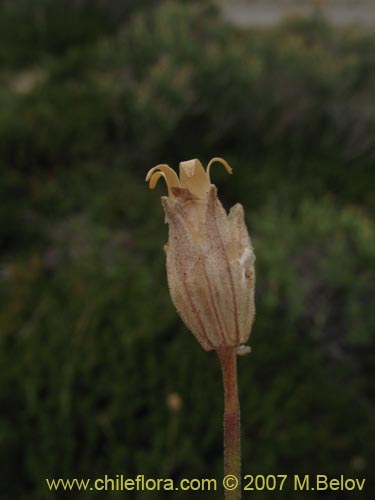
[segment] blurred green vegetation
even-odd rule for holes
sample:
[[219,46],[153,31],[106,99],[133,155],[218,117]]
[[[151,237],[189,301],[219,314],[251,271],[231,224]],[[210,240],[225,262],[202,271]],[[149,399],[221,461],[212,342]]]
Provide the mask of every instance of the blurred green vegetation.
[[[370,465],[374,463],[374,369],[373,261],[374,257],[373,190],[374,71],[373,52],[375,33],[330,27],[323,19],[296,19],[270,29],[238,30],[224,23],[210,2],[19,0],[0,3],[0,229],[1,233],[0,302],[0,427],[1,499],[37,500],[66,497],[46,490],[45,477],[93,477],[118,474],[157,477],[222,477],[222,392],[219,366],[214,354],[206,354],[183,326],[172,306],[167,290],[163,247],[168,235],[159,201],[163,186],[149,193],[143,177],[152,165],[198,157],[205,162],[213,156],[224,156],[235,169],[230,179],[219,169],[213,173],[226,208],[239,200],[245,207],[257,258],[257,316],[251,340],[253,355],[239,360],[242,412],[244,473],[328,474],[367,478],[367,492],[374,486]],[[177,393],[183,401],[181,410],[168,406],[168,395]],[[166,498],[154,491],[129,498]],[[86,492],[82,498],[100,498],[104,493]],[[330,499],[347,498],[343,492],[331,492]],[[254,499],[272,498],[269,493],[256,492]],[[314,498],[314,493],[299,493],[296,499]],[[108,491],[105,498],[119,498]]]

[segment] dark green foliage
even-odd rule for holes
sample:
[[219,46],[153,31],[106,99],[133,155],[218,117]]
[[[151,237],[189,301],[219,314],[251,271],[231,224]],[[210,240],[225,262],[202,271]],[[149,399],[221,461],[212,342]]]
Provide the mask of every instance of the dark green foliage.
[[[149,192],[143,178],[148,169],[161,161],[175,166],[183,159],[223,156],[234,166],[234,176],[226,179],[218,167],[213,173],[226,208],[238,201],[244,204],[257,258],[257,316],[251,340],[253,355],[239,359],[244,473],[325,474],[367,478],[367,493],[374,486],[370,468],[374,461],[374,317],[370,302],[373,295],[374,226],[370,214],[374,206],[370,153],[374,114],[372,87],[374,34],[333,28],[320,19],[294,20],[267,30],[237,30],[223,23],[210,2],[87,2],[1,2],[0,35],[0,232],[0,462],[2,474],[0,499],[40,500],[52,498],[120,498],[112,492],[52,493],[46,487],[44,478],[125,476],[222,478],[222,386],[216,355],[204,353],[176,315],[167,291],[163,247],[168,237],[159,200],[164,188]],[[181,396],[182,408],[175,412],[166,401],[173,392]],[[168,498],[160,492],[128,494],[129,498]],[[197,498],[222,498],[221,487],[216,494],[195,494]],[[272,498],[268,492],[254,493],[256,500]],[[312,492],[295,496],[301,500],[315,498]],[[339,492],[332,492],[330,499],[350,498]],[[173,498],[188,498],[190,494],[174,492]],[[10,21],[23,29],[12,31]]]

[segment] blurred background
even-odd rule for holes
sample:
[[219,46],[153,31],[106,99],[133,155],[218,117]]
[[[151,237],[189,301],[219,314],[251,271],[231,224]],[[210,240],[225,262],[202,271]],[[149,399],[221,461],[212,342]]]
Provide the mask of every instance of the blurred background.
[[[179,161],[198,157],[204,164],[213,156],[225,157],[235,171],[230,178],[218,166],[212,173],[225,207],[242,202],[257,258],[256,319],[251,339],[253,354],[239,359],[244,474],[323,474],[367,479],[366,490],[360,498],[371,498],[374,487],[375,434],[374,423],[374,223],[374,83],[375,11],[372,2],[238,2],[131,0],[1,0],[0,7],[0,304],[0,426],[1,500],[40,500],[54,498],[118,498],[125,493],[54,493],[47,490],[45,477],[91,478],[113,475],[183,478],[222,477],[222,385],[219,364],[214,353],[205,353],[179,320],[168,295],[163,247],[168,237],[160,201],[164,186],[151,193],[143,179],[149,168],[161,162],[177,167]],[[127,493],[127,498],[164,499],[168,493]],[[285,497],[311,500],[317,493],[287,491]],[[256,500],[280,498],[280,493],[251,492]],[[326,498],[345,499],[353,494],[332,490]],[[222,498],[222,492],[199,494],[199,498]],[[337,14],[342,6],[350,10],[344,19]],[[175,492],[173,499],[188,498],[190,494]]]

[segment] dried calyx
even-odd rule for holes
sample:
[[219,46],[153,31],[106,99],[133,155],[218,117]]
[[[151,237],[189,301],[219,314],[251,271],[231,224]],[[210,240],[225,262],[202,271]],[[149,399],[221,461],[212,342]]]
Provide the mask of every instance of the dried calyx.
[[224,159],[214,157],[208,164],[206,172],[198,159],[180,162],[180,177],[167,165],[158,165],[149,171],[146,178],[151,188],[155,187],[160,178],[164,178],[168,188],[168,196],[161,197],[169,229],[169,240],[166,246],[168,283],[173,303],[188,329],[192,332],[205,350],[217,350],[229,347],[236,347],[238,354],[246,354],[251,349],[242,345],[248,340],[255,315],[254,298],[255,274],[254,265],[255,257],[244,219],[243,207],[237,203],[227,214],[217,196],[217,189],[210,181],[210,168],[213,163],[220,162],[230,174],[233,170]]

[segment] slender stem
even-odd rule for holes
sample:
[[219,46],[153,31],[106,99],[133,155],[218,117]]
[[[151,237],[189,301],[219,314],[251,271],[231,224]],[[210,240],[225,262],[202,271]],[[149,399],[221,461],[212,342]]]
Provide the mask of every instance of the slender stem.
[[224,390],[224,472],[225,476],[232,475],[236,477],[238,481],[238,487],[231,491],[226,488],[225,495],[226,500],[241,500],[241,463],[240,428],[240,408],[238,396],[237,377],[237,358],[236,347],[233,348],[225,348],[217,350],[222,370]]

